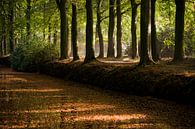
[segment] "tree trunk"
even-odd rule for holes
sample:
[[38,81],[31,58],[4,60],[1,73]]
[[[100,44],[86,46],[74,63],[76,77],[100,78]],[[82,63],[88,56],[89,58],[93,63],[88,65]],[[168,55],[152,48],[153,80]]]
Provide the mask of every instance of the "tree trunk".
[[184,57],[183,43],[184,31],[184,21],[185,5],[185,0],[175,0],[176,7],[176,11],[175,26],[175,46],[174,57],[173,61],[177,62],[178,61],[182,61]]
[[6,55],[7,53],[7,35],[5,30],[4,29],[3,40],[3,48],[4,52],[3,55]]
[[26,25],[27,37],[30,38],[30,25],[31,13],[30,15],[31,9],[31,0],[27,0],[27,4],[26,17]]
[[1,35],[0,44],[0,56],[3,56],[3,35]]
[[45,41],[46,34],[45,33],[45,25],[46,23],[45,24],[46,19],[45,16],[46,18],[46,13],[45,9],[46,11],[45,7],[46,9],[45,4],[44,2],[43,9],[43,25],[44,23],[43,28],[43,40]]
[[87,63],[92,61],[95,60],[94,52],[93,47],[93,19],[92,4],[92,0],[86,0],[86,8],[87,18],[86,33],[86,54],[84,62]]
[[151,0],[151,44],[152,54],[152,58],[154,61],[158,61],[159,59],[159,53],[158,55],[159,52],[157,50],[157,44],[156,40],[157,42],[156,30],[155,15],[155,6],[156,0]]
[[60,28],[60,35],[61,33],[60,38],[60,57],[61,61],[63,59],[67,59],[68,57],[68,44],[67,40],[68,42],[67,37],[68,39],[67,34],[68,34],[67,29],[67,23],[66,8],[66,0],[56,0],[56,2],[60,11],[60,17],[61,21]]
[[109,7],[110,5],[109,10],[109,23],[108,38],[108,48],[107,57],[111,57],[111,58],[115,56],[114,47],[114,40],[113,36],[114,30],[114,17],[115,19],[114,12],[114,6],[115,0],[110,0]]
[[122,56],[122,43],[121,42],[122,34],[121,19],[121,0],[117,0],[117,58],[121,58]]
[[149,18],[149,6],[150,0],[142,0],[141,3],[141,28],[140,26],[141,31],[140,29],[141,35],[141,50],[140,61],[139,65],[145,65],[153,63],[151,62],[153,61],[149,58],[148,47],[148,34]]
[[103,36],[101,26],[101,19],[100,8],[101,0],[97,0],[97,30],[99,41],[99,49],[100,47],[99,52],[99,57],[102,58],[104,57],[104,47]]
[[51,23],[49,23],[48,28],[48,34],[49,32],[48,38],[48,42],[51,43]]
[[57,32],[56,27],[53,34],[53,42],[56,46],[57,44]]
[[[2,45],[2,39],[1,39],[1,41],[0,41],[0,56],[3,56],[3,45]],[[2,38],[2,37],[1,37]]]
[[71,31],[72,35],[71,33],[72,46],[73,56],[73,61],[78,60],[79,60],[78,52],[77,41],[77,8],[75,3],[72,3],[72,27]]
[[9,42],[10,48],[9,52],[12,53],[14,49],[14,28],[13,30],[14,22],[14,4],[15,2],[11,0],[9,2]]
[[132,43],[132,49],[131,47],[132,51],[132,59],[134,59],[138,57],[137,41],[136,26],[136,22],[137,12],[138,4],[136,4],[135,0],[131,0],[132,13],[131,28]]

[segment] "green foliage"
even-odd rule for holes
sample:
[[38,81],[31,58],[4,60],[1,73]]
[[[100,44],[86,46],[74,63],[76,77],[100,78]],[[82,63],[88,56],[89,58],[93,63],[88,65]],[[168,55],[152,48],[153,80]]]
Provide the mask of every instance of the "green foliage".
[[52,61],[58,58],[59,57],[59,53],[57,48],[52,44],[47,43],[38,39],[39,38],[33,38],[33,40],[29,40],[23,39],[21,43],[18,44],[15,50],[11,56],[11,63],[12,68],[13,68],[19,71],[30,71],[30,72],[38,70],[39,66],[44,63],[47,62]]

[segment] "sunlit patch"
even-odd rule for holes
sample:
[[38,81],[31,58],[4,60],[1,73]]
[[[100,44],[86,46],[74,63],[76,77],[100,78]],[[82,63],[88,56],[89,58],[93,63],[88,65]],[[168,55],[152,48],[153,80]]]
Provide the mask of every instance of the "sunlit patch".
[[[3,129],[18,129],[31,128],[38,128],[43,127],[39,124],[42,124],[38,122],[36,123],[31,123],[29,124],[25,123],[21,123],[17,125],[0,125],[0,128]],[[43,124],[44,124],[44,123],[43,122]]]
[[186,71],[182,74],[184,74],[184,76],[189,77],[195,76],[195,73],[190,72]]
[[114,106],[112,105],[103,104],[99,104],[85,103],[65,103],[64,105],[63,103],[63,108],[73,109],[79,111],[84,111],[98,109],[105,109],[114,108]]
[[[1,80],[0,83],[0,84],[9,83],[26,83],[30,82],[26,79],[17,77],[9,77],[12,75],[8,76],[8,75],[4,77],[0,77],[3,78],[5,78]],[[5,79],[6,78],[8,79]]]
[[7,89],[3,90],[0,90],[0,92],[56,92],[63,91],[63,89],[12,89],[8,90]]
[[114,122],[119,121],[123,121],[135,119],[145,119],[146,117],[146,115],[142,114],[135,114],[127,115],[129,114],[125,114],[123,115],[88,115],[74,118],[74,121],[106,121],[110,122],[111,121],[116,121]]
[[[59,107],[61,106],[49,106],[49,109],[35,110],[18,111],[16,112],[18,113],[22,113],[20,114],[25,113],[65,113],[80,112],[89,111],[96,110],[107,109],[114,108],[114,106],[110,105],[106,105],[104,104],[100,105],[96,104],[84,103],[70,103],[65,106]],[[0,114],[12,114],[12,115],[16,113],[12,112],[0,112]]]
[[125,124],[119,125],[118,129],[119,128],[124,129],[129,129],[134,128],[132,129],[137,128],[135,129],[142,128],[151,128],[155,126],[154,124],[150,123],[141,123],[137,124]]

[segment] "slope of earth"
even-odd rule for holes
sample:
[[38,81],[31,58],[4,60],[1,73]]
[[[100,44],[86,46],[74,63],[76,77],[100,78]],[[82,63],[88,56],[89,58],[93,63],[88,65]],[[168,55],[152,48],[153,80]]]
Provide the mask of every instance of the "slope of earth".
[[75,81],[93,85],[103,88],[118,91],[124,92],[131,95],[133,94],[137,95],[146,96],[152,96],[176,101],[186,103],[194,104],[195,96],[195,59],[188,59],[178,64],[171,64],[167,62],[163,61],[158,64],[154,65],[150,65],[143,67],[137,67],[136,63],[132,62],[116,61],[103,60],[99,61],[95,61],[84,65],[82,61],[72,62],[69,60],[58,61],[45,64],[40,68],[40,72],[48,74],[54,76],[64,78]]

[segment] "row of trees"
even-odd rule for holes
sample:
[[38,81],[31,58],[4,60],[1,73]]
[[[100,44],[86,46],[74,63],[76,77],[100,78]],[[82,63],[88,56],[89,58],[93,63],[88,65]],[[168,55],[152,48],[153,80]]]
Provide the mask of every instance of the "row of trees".
[[[60,58],[65,59],[69,58],[69,37],[71,37],[71,45],[73,56],[73,60],[79,60],[78,47],[78,36],[82,37],[82,33],[80,33],[82,26],[86,26],[86,39],[86,51],[85,62],[89,62],[95,59],[94,49],[93,47],[94,37],[96,37],[99,45],[99,57],[104,57],[104,36],[105,32],[102,32],[102,28],[107,28],[107,38],[108,42],[107,57],[115,58],[115,31],[116,33],[116,41],[117,53],[116,57],[121,58],[122,56],[122,42],[124,31],[122,30],[123,18],[122,20],[123,15],[127,17],[131,9],[131,17],[127,20],[131,22],[131,36],[131,57],[134,59],[138,57],[138,35],[140,35],[140,64],[147,64],[159,60],[159,51],[157,48],[157,44],[156,9],[156,0],[146,0],[142,1],[136,0],[111,0],[107,1],[101,0],[94,0],[78,1],[74,0],[70,1],[64,0],[38,0],[40,1],[28,0],[24,1],[20,0],[16,1],[12,0],[2,0],[0,4],[1,8],[1,34],[1,55],[5,54],[7,50],[5,49],[8,41],[10,54],[12,52],[16,43],[25,35],[29,38],[33,38],[33,36],[42,34],[43,39],[46,40],[46,34],[50,43],[52,38],[55,45],[57,42],[57,31],[60,26]],[[181,61],[184,57],[184,47],[183,43],[184,31],[184,24],[185,0],[175,0],[174,2],[176,6],[175,25],[175,42],[174,61]],[[140,32],[137,28],[137,24],[139,11],[139,7],[141,8],[140,23]],[[71,21],[71,36],[69,33],[69,21]],[[96,36],[93,35],[94,31],[93,27],[96,28]],[[118,20],[115,27],[115,17]],[[194,4],[191,0],[186,2]],[[94,19],[94,11],[96,14],[96,19]],[[105,26],[105,22],[107,22],[107,27]],[[25,22],[27,26],[23,26]],[[25,19],[20,18],[25,16]],[[96,21],[95,26],[93,21]],[[22,30],[26,29],[26,31]]]

